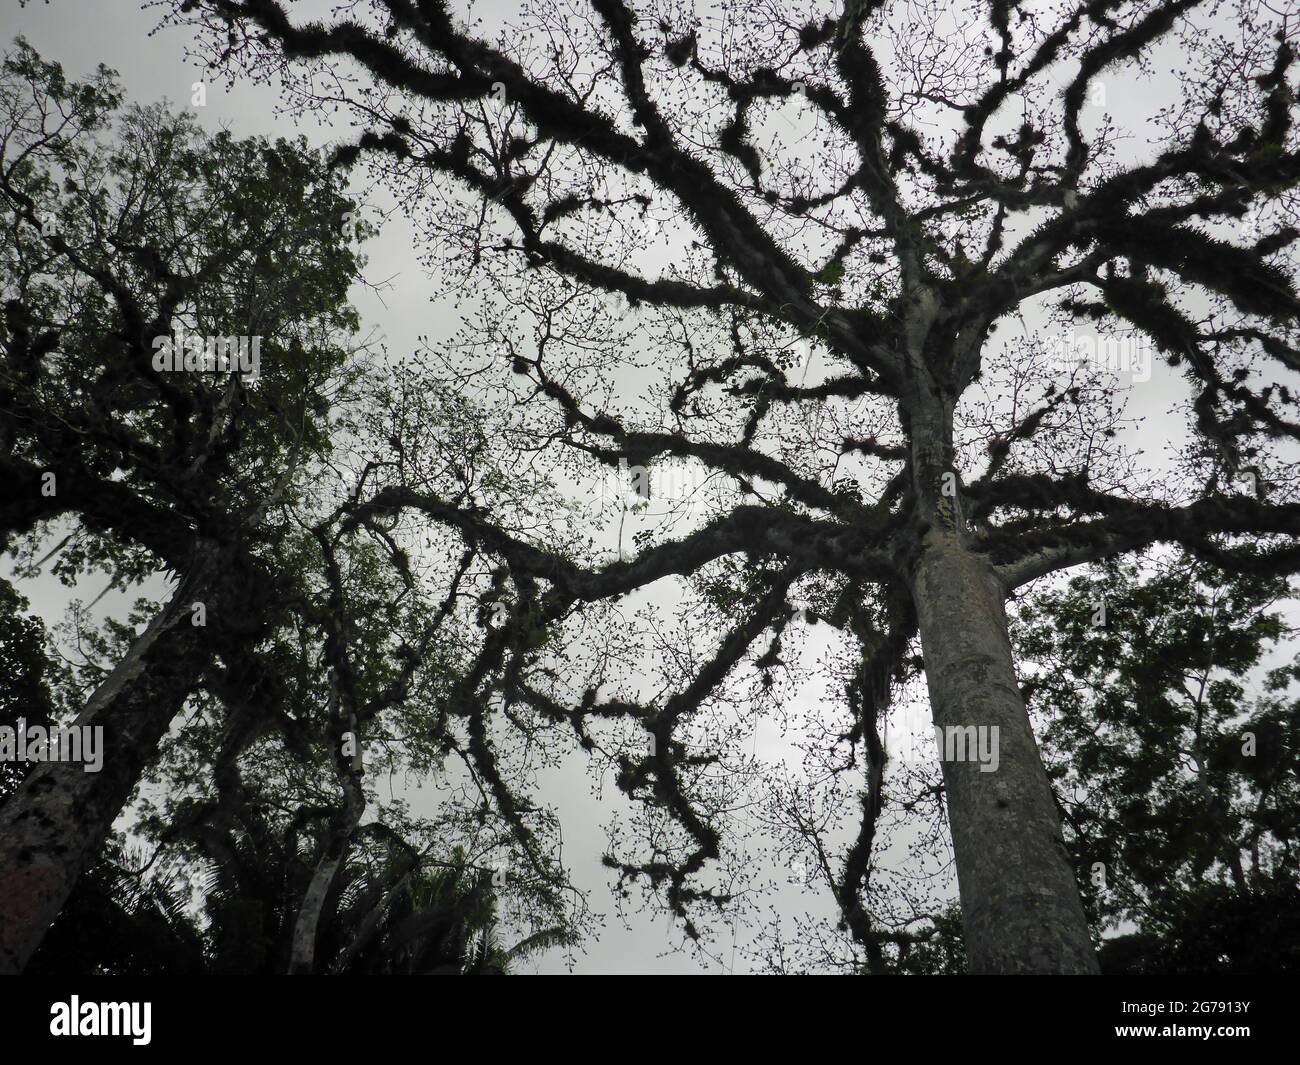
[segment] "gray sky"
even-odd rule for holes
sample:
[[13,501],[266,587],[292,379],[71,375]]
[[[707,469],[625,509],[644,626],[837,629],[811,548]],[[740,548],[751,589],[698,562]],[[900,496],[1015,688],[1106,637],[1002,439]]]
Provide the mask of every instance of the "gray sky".
[[[71,76],[80,76],[102,62],[117,70],[132,102],[150,103],[167,97],[175,106],[189,106],[196,82],[206,82],[206,106],[194,109],[205,129],[229,128],[235,135],[303,133],[314,145],[332,142],[351,133],[288,119],[276,112],[281,103],[275,86],[240,84],[232,88],[207,80],[206,72],[183,58],[188,34],[182,29],[166,29],[151,37],[159,12],[142,10],[136,0],[50,0],[15,10],[12,0],[0,15],[0,35],[6,43],[20,33],[45,57],[60,61]],[[589,890],[594,907],[611,913],[603,934],[578,961],[578,973],[726,971],[732,959],[710,964],[668,950],[681,936],[662,915],[643,914],[625,930],[608,906],[605,874],[597,862],[606,842],[602,826],[607,806],[593,798],[585,768],[575,760],[545,774],[543,796],[560,807],[565,827],[565,849],[579,886]],[[413,228],[398,212],[388,215],[378,237],[366,246],[370,278],[388,282],[381,293],[358,287],[354,297],[367,326],[382,329],[392,356],[415,349],[419,334],[435,339],[449,334],[455,323],[447,305],[429,301],[437,285],[417,260],[419,245]],[[1157,371],[1154,381],[1136,386],[1130,396],[1132,413],[1149,419],[1141,435],[1147,440],[1162,437],[1177,423],[1167,415],[1178,391],[1171,378]],[[1106,107],[1124,118],[1149,111],[1175,94],[1172,80],[1139,86],[1122,78],[1108,79]],[[72,594],[88,600],[101,590],[96,586],[68,591],[45,579],[22,588],[49,622],[57,621]],[[818,692],[811,688],[796,695],[806,711],[815,711]],[[763,734],[761,750],[776,755],[783,745],[778,736]],[[563,971],[562,958],[548,955],[537,966],[542,971]],[[1148,457],[1152,474],[1162,467],[1166,456],[1156,447]],[[120,610],[125,597],[107,596],[101,607]],[[778,891],[777,903],[795,905],[796,893]],[[497,0],[478,9],[487,15],[510,4]],[[1033,333],[1041,323],[1030,320],[1021,324],[1026,333]],[[814,657],[823,647],[814,639],[805,653]],[[383,192],[371,192],[369,197],[384,208]],[[1134,154],[1144,154],[1148,147],[1135,142]],[[605,796],[616,790],[606,781]]]
[[[281,99],[274,87],[241,83],[231,88],[210,80],[201,66],[184,59],[188,33],[174,27],[149,36],[159,17],[133,0],[51,0],[16,9],[11,0],[0,12],[0,37],[5,43],[22,34],[43,57],[61,62],[70,77],[80,77],[102,63],[118,71],[130,102],[146,104],[167,98],[176,107],[189,107],[196,82],[206,82],[206,106],[192,109],[206,130],[228,129],[238,136],[302,134],[319,146],[348,137],[349,129],[335,130],[277,115]],[[610,913],[602,935],[577,957],[576,973],[686,972],[717,971],[721,968],[669,950],[682,936],[663,915],[650,912],[632,916],[628,930],[612,911],[605,872],[599,863],[606,841],[603,825],[610,806],[592,797],[585,765],[576,759],[544,774],[543,797],[563,812],[566,851],[577,886],[589,892],[594,909]],[[370,260],[369,281],[386,283],[380,293],[358,286],[352,296],[364,319],[363,333],[382,329],[391,357],[416,348],[420,334],[435,340],[450,333],[455,323],[446,307],[429,303],[436,286],[417,259],[418,245],[413,228],[400,213],[390,211],[382,190],[369,190],[366,198],[386,213],[380,234],[363,249]],[[104,587],[91,581],[69,590],[47,577],[18,583],[36,611],[51,625],[59,621],[72,597],[90,602]],[[143,589],[127,594],[110,593],[99,603],[98,614],[119,614]],[[566,972],[565,957],[554,951],[537,962],[539,972]]]

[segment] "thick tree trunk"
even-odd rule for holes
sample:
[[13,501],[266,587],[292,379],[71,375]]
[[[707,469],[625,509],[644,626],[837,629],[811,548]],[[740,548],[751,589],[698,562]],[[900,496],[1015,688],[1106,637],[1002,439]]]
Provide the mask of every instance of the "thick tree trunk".
[[99,852],[118,813],[122,810],[208,660],[207,629],[191,626],[190,604],[195,598],[191,582],[183,582],[164,610],[145,629],[113,671],[95,691],[76,720],[77,725],[103,726],[103,764],[99,772],[86,772],[82,762],[45,762],[37,764],[14,794],[0,806],[0,973],[21,973],[71,893],[77,881]]
[[984,728],[983,738],[996,740],[996,770],[990,760],[944,758],[943,770],[971,973],[1093,974],[1098,966],[1042,761],[1016,681],[1000,586],[988,563],[964,547],[959,534],[948,527],[927,530],[912,579],[934,723],[937,728]]

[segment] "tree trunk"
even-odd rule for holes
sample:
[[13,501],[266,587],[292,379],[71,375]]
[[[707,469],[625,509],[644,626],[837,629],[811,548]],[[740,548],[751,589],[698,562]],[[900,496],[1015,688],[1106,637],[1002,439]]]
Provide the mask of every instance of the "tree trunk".
[[986,737],[996,736],[996,763],[947,758],[942,763],[971,973],[1095,974],[1099,969],[1047,779],[1016,680],[1000,584],[987,563],[964,547],[956,529],[932,527],[926,533],[912,579],[934,724],[938,728],[987,728]]
[[303,898],[294,927],[288,971],[292,975],[307,975],[314,972],[316,965],[316,950],[325,903],[346,858],[353,835],[366,808],[366,799],[359,779],[346,772],[342,775],[346,802],[330,827],[326,843]]
[[155,754],[174,716],[179,712],[207,662],[207,629],[191,626],[190,604],[196,597],[191,581],[183,581],[165,608],[136,639],[125,656],[92,695],[74,724],[104,727],[101,770],[87,773],[82,762],[39,762],[0,809],[0,974],[21,973],[66,901],[78,879],[96,857],[117,817]]

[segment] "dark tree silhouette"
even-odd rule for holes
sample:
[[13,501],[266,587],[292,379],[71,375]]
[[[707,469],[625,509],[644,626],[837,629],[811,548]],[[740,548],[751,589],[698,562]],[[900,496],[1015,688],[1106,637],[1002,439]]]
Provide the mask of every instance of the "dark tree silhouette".
[[[1021,617],[1016,643],[1024,661],[1035,663],[1025,683],[1031,708],[1045,715],[1044,753],[1090,913],[1099,927],[1132,929],[1102,945],[1104,971],[1281,973],[1296,970],[1300,889],[1295,841],[1300,810],[1296,755],[1300,706],[1295,690],[1300,668],[1295,662],[1266,671],[1262,694],[1249,698],[1250,675],[1288,630],[1279,609],[1290,593],[1285,579],[1221,574],[1210,566],[1172,558],[1147,575],[1119,560],[1075,579],[1061,593],[1039,595]],[[1106,604],[1105,625],[1094,623],[1101,602]]]
[[[1285,618],[1295,599],[1287,578],[1225,573],[1178,552],[1158,551],[1145,556],[1096,562],[1061,586],[1041,587],[1019,597],[1011,614],[1011,634],[1026,701],[1040,744],[1104,973],[1278,973],[1295,971],[1299,905],[1295,846],[1298,815],[1296,663],[1276,664],[1294,631]],[[887,777],[892,809],[905,811],[899,833],[927,852],[926,862],[911,861],[913,898],[876,898],[879,911],[922,908],[935,915],[874,962],[878,972],[963,972],[961,926],[944,907],[947,886],[939,874],[925,879],[918,870],[943,870],[946,845],[939,807],[924,800],[933,793],[938,768],[923,764]],[[816,968],[857,973],[873,966],[859,946],[809,924],[794,935],[768,934],[762,956],[768,967],[785,972]]]
[[[1300,563],[1300,506],[1281,446],[1297,436],[1292,389],[1272,378],[1300,370],[1292,227],[1297,176],[1292,23],[1259,3],[1241,3],[1226,31],[1194,0],[1034,5],[995,0],[970,18],[941,4],[851,3],[829,15],[822,4],[739,3],[697,20],[688,9],[599,0],[569,8],[541,2],[498,31],[462,24],[442,0],[370,0],[313,22],[278,0],[182,0],[172,16],[207,28],[213,62],[285,79],[291,99],[306,107],[345,107],[365,130],[339,161],[365,158],[400,185],[413,212],[439,240],[432,255],[505,287],[519,315],[493,318],[478,334],[510,372],[538,454],[632,468],[690,462],[735,490],[708,521],[674,539],[650,536],[616,562],[528,535],[473,498],[445,498],[396,460],[351,517],[359,528],[407,514],[449,528],[500,563],[512,619],[489,635],[457,699],[486,718],[494,694],[597,745],[592,728],[615,719],[638,724],[654,741],[620,757],[619,787],[666,815],[674,830],[648,836],[646,858],[609,858],[621,878],[650,882],[680,915],[728,897],[695,882],[723,847],[720,813],[700,771],[719,757],[688,748],[687,732],[739,668],[772,666],[759,642],[788,628],[793,597],[858,643],[846,695],[853,720],[843,739],[861,776],[860,830],[836,867],[834,899],[859,942],[882,940],[862,902],[881,797],[880,718],[917,635],[936,726],[999,730],[1000,766],[988,774],[974,760],[944,760],[942,798],[951,825],[970,968],[977,972],[1097,972],[1097,962],[1038,746],[1017,683],[1003,600],[1036,577],[1158,543],[1175,543],[1225,569],[1283,573]],[[1077,386],[1022,395],[981,426],[965,419],[996,364],[998,326],[1027,311],[1157,351],[1189,392],[1186,463],[1163,484],[1136,484],[1106,439],[1105,396]],[[672,577],[715,582],[729,559],[743,559],[714,649],[680,668],[687,678],[654,700],[568,692],[541,671],[537,640],[597,606]],[[1133,160],[1096,90],[1158,61],[1187,71],[1179,100],[1147,118],[1155,146]],[[638,345],[653,379],[638,406],[614,388]],[[780,109],[796,103],[814,124],[807,139],[784,135]],[[647,242],[661,237],[664,268],[641,270]],[[802,341],[819,362],[811,380],[795,348]],[[493,781],[487,747],[475,756]]]
[[[413,818],[401,804],[376,802],[376,776],[467,765],[482,738],[444,712],[483,620],[461,606],[472,578],[491,569],[474,550],[440,555],[433,582],[378,522],[358,534],[344,521],[375,470],[352,456],[399,432],[407,446],[450,466],[493,463],[484,439],[489,420],[440,392],[383,372],[353,340],[357,318],[345,297],[361,266],[353,244],[367,235],[326,160],[296,143],[200,136],[193,122],[159,107],[124,109],[110,71],[76,84],[20,41],[0,73],[6,138],[0,156],[0,191],[13,216],[3,235],[7,303],[0,378],[1,465],[17,489],[0,504],[0,526],[26,577],[51,567],[69,585],[99,571],[121,590],[152,576],[173,583],[167,606],[141,599],[127,618],[97,625],[82,606],[72,610],[69,666],[53,670],[42,627],[8,585],[0,585],[0,654],[6,666],[0,722],[66,720],[105,730],[102,771],[64,762],[0,766],[0,969],[22,969],[53,924],[53,942],[32,961],[36,970],[155,971],[169,964],[248,971],[341,972],[386,929],[386,914],[437,866],[481,914],[507,898],[525,950],[571,940],[582,898],[563,894],[550,813],[527,798],[534,767],[512,763],[500,806],[473,779],[447,782],[435,818]],[[216,366],[158,365],[159,340],[177,328],[191,335],[258,335],[264,342],[254,379]],[[199,957],[175,884],[205,865],[220,872],[208,887],[211,928]],[[482,966],[501,968],[483,925],[461,925]],[[129,844],[110,835],[124,808],[131,812]],[[160,799],[132,798],[144,782],[162,785]]]
[[[88,867],[190,692],[210,670],[247,696],[262,680],[250,654],[293,590],[272,562],[287,530],[279,511],[305,461],[329,447],[322,424],[346,354],[337,338],[357,325],[345,295],[358,263],[338,232],[348,206],[325,162],[298,144],[201,137],[192,121],[157,108],[125,111],[110,71],[73,83],[21,41],[0,70],[0,194],[5,300],[0,332],[0,475],[7,487],[0,509],[0,542],[33,554],[55,522],[73,520],[75,531],[56,545],[56,571],[66,576],[101,567],[122,587],[164,568],[175,577],[171,599],[146,625],[76,713],[77,725],[103,725],[111,754],[96,774],[68,761],[36,765],[0,809],[0,971],[21,970],[83,870]],[[191,373],[154,365],[160,345],[176,328],[196,336],[266,337],[259,373],[248,340],[238,374],[215,365]]]
[[[0,675],[6,679],[0,693],[0,725],[16,729],[20,718],[27,722],[46,725],[52,716],[53,706],[49,683],[52,666],[47,652],[45,627],[40,619],[26,614],[29,604],[8,581],[0,581]],[[15,790],[29,768],[23,763],[0,761],[0,802]]]

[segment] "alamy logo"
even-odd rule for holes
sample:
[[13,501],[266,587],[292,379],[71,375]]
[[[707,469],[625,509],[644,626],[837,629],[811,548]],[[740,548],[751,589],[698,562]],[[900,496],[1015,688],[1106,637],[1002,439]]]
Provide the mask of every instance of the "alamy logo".
[[57,761],[84,762],[84,772],[97,773],[103,768],[103,726],[74,725],[49,728],[39,725],[27,726],[24,718],[19,717],[16,728],[8,725],[0,726],[0,762],[53,762]]
[[1151,379],[1152,364],[1149,345],[1141,338],[1134,336],[1094,336],[1076,333],[1071,329],[1048,337],[1047,347],[1051,367],[1056,374],[1067,375],[1079,368],[1090,367],[1096,370],[1111,373],[1122,379],[1127,378],[1136,383],[1145,383]]
[[999,743],[1000,726],[935,726],[934,730],[941,761],[947,762],[978,762],[982,773],[996,772],[1000,763]]
[[982,773],[996,772],[1000,764],[1000,726],[968,725],[930,726],[910,727],[905,723],[900,736],[897,732],[886,740],[886,753],[888,758],[908,764],[920,764],[932,761],[937,750],[939,759],[944,762],[978,762]]
[[663,459],[650,465],[630,464],[626,457],[621,457],[617,469],[605,469],[585,486],[584,490],[599,506],[614,504],[651,517],[660,517],[677,513],[694,501],[699,502],[712,479],[709,470],[697,463],[679,462]]
[[177,329],[173,336],[163,335],[154,338],[152,366],[156,372],[184,371],[241,373],[248,381],[257,380],[260,370],[260,336],[206,336]]
[[151,1038],[151,1003],[100,1002],[82,1002],[74,994],[68,1002],[54,1002],[51,1007],[50,1034],[56,1036],[131,1036],[134,1045],[149,1045]]

